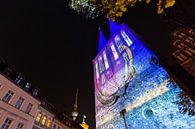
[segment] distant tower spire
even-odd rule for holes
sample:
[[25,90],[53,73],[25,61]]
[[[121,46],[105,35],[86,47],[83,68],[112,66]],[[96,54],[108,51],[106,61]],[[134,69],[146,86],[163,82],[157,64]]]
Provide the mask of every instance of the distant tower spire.
[[78,94],[79,90],[78,87],[76,93],[75,97],[75,101],[72,113],[72,117],[75,122],[77,115],[78,117]]

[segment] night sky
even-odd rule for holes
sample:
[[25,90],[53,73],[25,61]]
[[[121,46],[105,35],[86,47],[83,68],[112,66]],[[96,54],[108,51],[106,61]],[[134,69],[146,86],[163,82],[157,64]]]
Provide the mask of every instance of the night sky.
[[[97,20],[86,20],[83,15],[78,15],[67,6],[68,1],[64,0],[9,0],[0,2],[0,57],[7,61],[9,65],[13,67],[17,71],[21,73],[37,87],[40,89],[41,94],[51,102],[60,111],[65,111],[69,116],[73,107],[75,93],[77,88],[79,88],[79,120],[84,114],[88,117],[86,122],[90,124],[91,128],[95,128],[95,119],[93,79],[93,70],[92,61],[97,53],[98,43],[98,28],[101,27],[107,37],[109,37],[109,29],[107,20],[103,19]],[[152,49],[160,56],[167,60],[167,62],[174,63],[170,58],[169,51],[172,51],[169,45],[170,39],[170,33],[172,29],[168,23],[161,16],[156,14],[156,9],[152,6],[144,6],[142,3],[141,5],[134,7],[119,20],[122,21],[129,25],[147,44]],[[193,9],[192,0],[186,0],[185,6],[191,6],[187,9]],[[192,13],[194,17],[195,12]]]

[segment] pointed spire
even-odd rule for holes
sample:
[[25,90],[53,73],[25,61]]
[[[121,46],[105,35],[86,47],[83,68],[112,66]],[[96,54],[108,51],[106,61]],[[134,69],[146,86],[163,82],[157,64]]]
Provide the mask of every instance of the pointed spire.
[[114,35],[115,32],[119,29],[120,25],[117,23],[113,21],[109,18],[109,22],[110,30],[110,36]]
[[98,52],[100,52],[107,42],[107,40],[105,36],[101,30],[101,28],[99,28],[99,43]]
[[77,88],[75,99],[74,108],[74,110],[78,110],[78,95],[79,89]]
[[75,122],[77,115],[78,117],[78,94],[79,90],[78,87],[76,92],[74,105],[72,113],[72,117]]

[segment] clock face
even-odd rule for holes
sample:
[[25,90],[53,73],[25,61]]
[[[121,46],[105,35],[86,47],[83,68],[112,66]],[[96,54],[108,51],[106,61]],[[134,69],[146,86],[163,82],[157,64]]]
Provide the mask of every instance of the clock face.
[[119,54],[120,58],[114,62],[113,66],[118,68],[117,69],[117,70],[113,68],[108,69],[106,72],[102,73],[97,81],[96,86],[96,97],[99,102],[105,106],[110,106],[114,104],[117,100],[117,98],[118,98],[124,94],[129,82],[132,78],[135,72],[133,64],[133,58],[131,50],[128,47],[124,46],[124,50],[120,55]]

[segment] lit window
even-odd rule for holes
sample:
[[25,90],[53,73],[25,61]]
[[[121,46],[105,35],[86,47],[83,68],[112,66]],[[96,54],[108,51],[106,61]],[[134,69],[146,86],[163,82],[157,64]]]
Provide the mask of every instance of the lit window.
[[22,81],[23,78],[21,76],[17,76],[16,80],[15,78],[15,83],[18,84]]
[[96,76],[98,80],[99,77],[99,72],[98,67],[98,63],[96,61],[95,65],[96,69]]
[[50,117],[47,121],[47,127],[50,128],[51,126],[51,121]]
[[114,56],[114,59],[117,60],[118,58],[118,54],[116,50],[114,45],[112,43],[111,48],[112,52]]
[[116,36],[115,38],[115,42],[117,46],[120,53],[124,50],[123,44],[122,41],[119,36]]
[[24,98],[20,97],[19,98],[16,103],[15,106],[17,109],[20,109],[21,106],[24,101]]
[[99,64],[99,70],[101,74],[104,70],[104,63],[102,57],[103,56],[99,56],[98,60]]
[[121,34],[124,39],[129,47],[130,46],[131,46],[133,42],[131,40],[127,34],[125,33],[127,32],[121,31]]
[[105,64],[106,70],[110,67],[109,66],[106,53],[104,50],[103,55],[103,56]]
[[31,110],[33,105],[30,103],[29,103],[25,111],[28,115],[29,114]]
[[2,129],[8,129],[10,126],[12,122],[12,119],[8,118],[7,117],[3,124],[1,128]]
[[37,123],[39,123],[42,116],[42,113],[40,111],[37,115],[36,120]]
[[45,116],[44,116],[41,123],[43,125],[45,125],[47,117]]
[[3,97],[2,101],[6,102],[7,103],[8,103],[14,94],[15,93],[9,90],[5,96]]
[[22,129],[24,126],[24,124],[22,123],[18,123],[17,128],[15,129]]
[[26,83],[25,87],[28,91],[31,86],[31,84],[30,83]]

